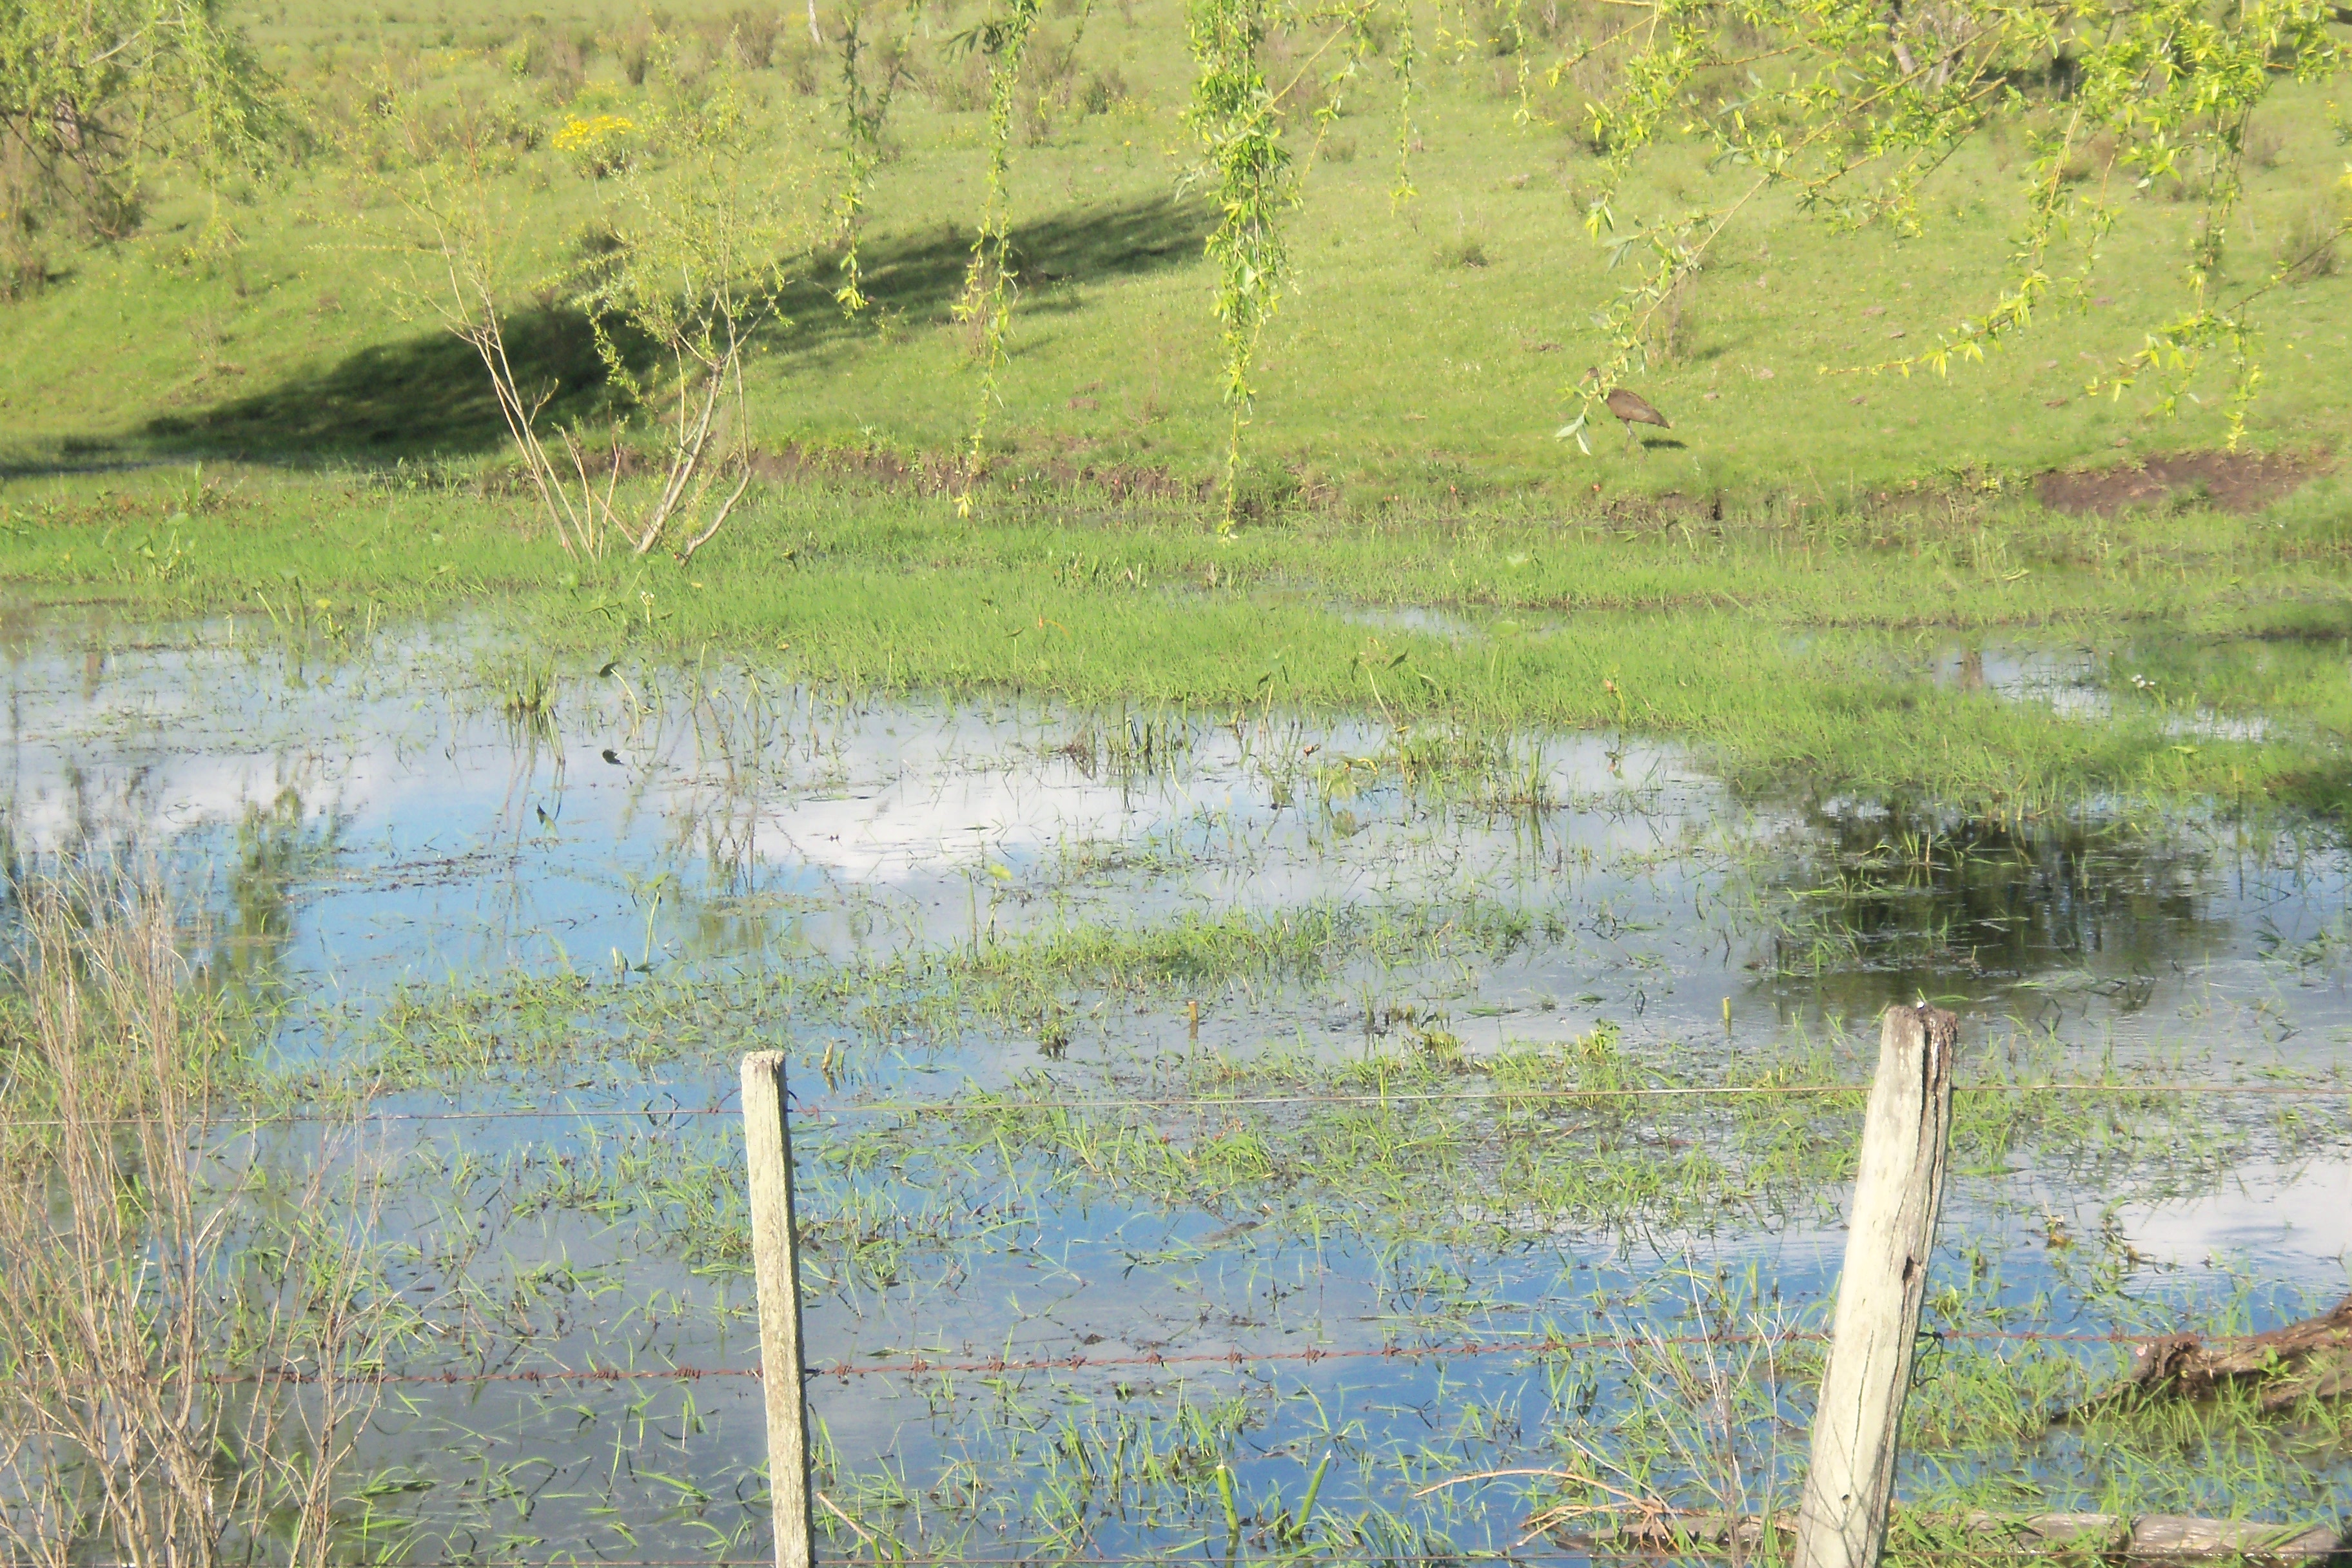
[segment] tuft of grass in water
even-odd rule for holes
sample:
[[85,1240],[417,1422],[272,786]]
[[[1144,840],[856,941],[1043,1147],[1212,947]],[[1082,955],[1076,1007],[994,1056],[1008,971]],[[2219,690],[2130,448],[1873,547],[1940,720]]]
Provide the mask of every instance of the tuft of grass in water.
[[561,680],[552,658],[525,647],[506,648],[484,661],[482,683],[501,713],[513,722],[545,727],[550,719]]
[[1176,773],[1192,744],[1191,727],[1180,713],[1144,714],[1123,712],[1114,717],[1106,712],[1077,727],[1066,741],[1055,748],[1055,753],[1069,760],[1089,778],[1102,774],[1126,779]]

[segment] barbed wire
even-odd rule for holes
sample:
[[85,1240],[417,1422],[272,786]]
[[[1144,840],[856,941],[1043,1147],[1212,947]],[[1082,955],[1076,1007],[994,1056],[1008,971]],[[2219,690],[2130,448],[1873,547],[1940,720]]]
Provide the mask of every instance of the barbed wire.
[[[1105,1357],[1079,1352],[1052,1358],[933,1358],[920,1355],[860,1363],[842,1360],[803,1366],[804,1379],[964,1373],[993,1375],[1049,1372],[1189,1366],[1240,1367],[1261,1363],[1375,1360],[1469,1359],[1507,1355],[1531,1358],[1599,1350],[1629,1351],[1680,1347],[1830,1342],[1828,1331],[1794,1329],[1764,1333],[1547,1336],[1532,1339],[1360,1347],[1310,1347],[1284,1351],[1146,1352]],[[639,1368],[593,1367],[325,1374],[289,1368],[206,1374],[201,1382],[216,1384],[261,1383],[461,1385],[486,1383],[642,1382],[763,1377],[761,1368],[693,1366]],[[2163,1337],[2160,1332],[1957,1330],[1926,1330],[1936,1341],[2136,1346]]]
[[[1172,1563],[1229,1563],[1344,1562],[1378,1565],[1551,1563],[1674,1563],[1700,1559],[1750,1563],[1759,1560],[1756,1544],[1693,1537],[1667,1545],[1642,1540],[1593,1537],[1574,1545],[1557,1542],[1404,1552],[1356,1544],[1324,1548],[1302,1547],[1255,1555],[1180,1554],[1175,1551],[1122,1556],[1070,1554],[1042,1543],[1026,1552],[985,1555],[882,1553],[815,1558],[830,1568],[1138,1568]],[[2035,1544],[2000,1539],[1996,1523],[1969,1545],[1894,1543],[1887,1554],[1903,1562],[2079,1561],[2087,1556],[2109,1563],[2179,1563],[2199,1560],[2226,1564],[2268,1558],[2263,1546],[2186,1550],[2152,1543],[2142,1549],[2126,1542],[2086,1549],[2063,1538]],[[776,1557],[622,1559],[583,1553],[531,1563],[500,1558],[501,1568],[775,1568]],[[2326,1527],[2230,1520],[2284,1535]],[[430,1560],[413,1568],[475,1568],[480,1558]],[[2334,1554],[2294,1560],[2336,1561]],[[120,1563],[100,1568],[139,1568]]]
[[[1192,1559],[1162,1553],[1147,1556],[1075,1556],[1043,1549],[1020,1555],[970,1556],[892,1554],[886,1556],[816,1557],[815,1563],[839,1568],[1136,1568]],[[1630,1545],[1626,1547],[1554,1547],[1542,1550],[1463,1549],[1448,1552],[1403,1553],[1358,1551],[1354,1555],[1372,1563],[1460,1563],[1476,1562],[1513,1563],[1535,1561],[1591,1562],[1597,1556],[1610,1561],[1720,1555],[1723,1550],[1702,1546],[1665,1552],[1654,1548]],[[478,1568],[486,1562],[494,1562],[501,1568],[777,1568],[775,1556],[744,1559],[722,1557],[621,1559],[584,1553],[532,1563],[509,1558],[405,1559],[404,1568]],[[151,1568],[148,1564],[126,1562],[78,1563],[78,1568]],[[1312,1560],[1312,1553],[1292,1551],[1271,1560],[1290,1563]],[[1236,1558],[1236,1562],[1252,1563],[1261,1559]],[[1223,1564],[1223,1558],[1202,1560]]]
[[[1670,1549],[1632,1544],[1622,1547],[1599,1545],[1532,1549],[1467,1548],[1441,1552],[1395,1552],[1358,1547],[1349,1550],[1339,1560],[1375,1564],[1454,1564],[1475,1563],[1672,1561],[1690,1557],[1731,1556],[1731,1549],[1708,1545]],[[840,1568],[873,1563],[878,1568],[1135,1568],[1192,1561],[1222,1564],[1229,1561],[1222,1556],[1193,1558],[1168,1553],[1126,1556],[1078,1556],[1042,1548],[1025,1553],[979,1556],[933,1554],[816,1557],[816,1563]],[[585,1554],[537,1564],[517,1563],[499,1558],[500,1568],[776,1568],[776,1557],[751,1558],[614,1559]],[[1293,1564],[1318,1560],[1314,1551],[1297,1550],[1259,1557],[1237,1556],[1236,1563],[1272,1561]],[[478,1560],[445,1560],[424,1568],[474,1568]],[[1905,1552],[1906,1558],[1948,1555],[1941,1552]],[[132,1564],[115,1564],[110,1568],[138,1568]]]
[[[796,1102],[788,1108],[796,1119],[863,1115],[934,1116],[986,1111],[1124,1110],[1205,1110],[1309,1105],[1507,1104],[1517,1101],[1559,1102],[1802,1097],[1868,1094],[1867,1081],[1774,1085],[1663,1086],[1580,1089],[1486,1088],[1449,1090],[1359,1091],[1255,1095],[1106,1096],[1017,1100],[991,1089],[976,1100],[939,1099],[904,1101]],[[251,1132],[288,1125],[576,1119],[664,1119],[739,1116],[740,1105],[568,1107],[403,1111],[299,1112],[250,1117],[241,1126]],[[1955,1084],[1955,1096],[2063,1094],[2132,1097],[2352,1098],[2352,1085],[2342,1081],[2248,1084],[2208,1082],[2140,1084],[2082,1080]],[[164,1119],[152,1116],[87,1119],[23,1119],[8,1124],[19,1128],[155,1125]],[[189,1117],[186,1126],[231,1127],[236,1119]]]
[[[1729,1086],[1668,1086],[1599,1089],[1524,1089],[1498,1087],[1462,1090],[1355,1091],[1306,1094],[1101,1097],[1030,1100],[992,1099],[977,1101],[852,1102],[835,1106],[814,1104],[797,1109],[803,1116],[877,1113],[931,1115],[958,1110],[1255,1108],[1300,1104],[1483,1103],[1524,1100],[1556,1101],[1817,1096],[1869,1093],[1870,1082]],[[2151,1086],[2089,1081],[2035,1083],[1958,1084],[1952,1089],[1956,1095],[2056,1093],[2284,1096],[2352,1094],[2352,1084],[2243,1085],[2208,1083]]]

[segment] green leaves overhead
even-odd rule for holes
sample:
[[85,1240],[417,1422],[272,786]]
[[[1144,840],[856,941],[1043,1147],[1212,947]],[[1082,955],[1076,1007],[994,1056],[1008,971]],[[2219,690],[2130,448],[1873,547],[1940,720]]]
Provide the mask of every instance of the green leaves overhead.
[[[1586,104],[1587,132],[1602,162],[1587,206],[1587,227],[1616,247],[1612,262],[1643,250],[1643,269],[1595,319],[1611,349],[1601,374],[1576,391],[1587,413],[1627,371],[1648,364],[1654,317],[1761,192],[1781,185],[1833,228],[1886,226],[1907,236],[1926,226],[1919,192],[1973,137],[2021,127],[2031,157],[2020,173],[2022,223],[2010,239],[2006,280],[1982,310],[1948,325],[1922,350],[1848,371],[1946,374],[2031,326],[2044,301],[2082,300],[2123,201],[2164,181],[2195,194],[2179,306],[2147,326],[2147,342],[2090,386],[2118,393],[2146,374],[2159,379],[2158,407],[2170,410],[2210,352],[2221,352],[2230,370],[2230,445],[2236,447],[2259,373],[2252,356],[2252,304],[2292,272],[2294,258],[2228,292],[2223,286],[2224,248],[2241,189],[2249,119],[2279,83],[2340,75],[2348,62],[2324,0],[2158,0],[2114,5],[2085,0],[1661,0],[1625,7],[1629,24],[1605,42],[1620,57],[1614,86]],[[1622,232],[1618,209],[1636,161],[1671,138],[1705,144],[1714,170],[1746,175],[1724,197]]]
[[1290,265],[1278,218],[1297,199],[1291,156],[1281,142],[1276,98],[1268,88],[1260,55],[1270,20],[1267,0],[1192,0],[1189,12],[1190,44],[1200,71],[1187,119],[1202,142],[1204,181],[1212,186],[1221,218],[1206,247],[1219,271],[1213,310],[1223,328],[1225,401],[1230,410],[1224,528],[1232,528],[1242,434],[1252,407],[1251,370],[1263,329],[1275,310]]
[[1003,12],[983,22],[959,40],[965,47],[977,48],[989,64],[989,161],[986,202],[967,268],[964,290],[954,309],[955,320],[979,329],[982,374],[965,464],[965,484],[958,501],[960,512],[969,516],[971,486],[981,472],[990,414],[999,399],[996,378],[1005,358],[1015,289],[1009,239],[1010,149],[1016,90],[1024,59],[1038,15],[1037,0],[1009,0]]

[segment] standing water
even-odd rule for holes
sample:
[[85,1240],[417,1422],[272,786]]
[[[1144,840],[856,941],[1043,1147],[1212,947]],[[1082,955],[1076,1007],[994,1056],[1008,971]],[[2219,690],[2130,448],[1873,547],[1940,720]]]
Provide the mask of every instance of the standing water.
[[1884,798],[1737,798],[1687,755],[1629,736],[1465,733],[1271,712],[1240,719],[814,691],[749,665],[554,667],[485,628],[446,625],[334,651],[213,623],[152,632],[60,617],[17,621],[7,678],[6,826],[20,900],[55,876],[167,889],[196,986],[231,1018],[238,1047],[198,1137],[213,1205],[312,1201],[337,1214],[367,1379],[331,1510],[341,1552],[397,1562],[759,1560],[770,1552],[734,1065],[747,1050],[783,1050],[793,1079],[822,1548],[839,1557],[1056,1561],[1131,1556],[1552,1557],[1627,1496],[1748,1511],[1788,1506],[1839,1251],[1858,1092],[1610,1097],[1589,1091],[1852,1087],[1866,1081],[1880,1008],[1923,996],[1962,1014],[1965,1092],[1901,1493],[1909,1500],[2328,1517],[2352,1497],[2352,1451],[2326,1421],[2205,1411],[2214,1463],[2172,1464],[2179,1424],[2115,1413],[2049,1426],[2118,1375],[2129,1331],[2284,1321],[2343,1293],[2352,1244],[2346,850],[2336,825],[2113,803],[2053,819],[1990,821]]

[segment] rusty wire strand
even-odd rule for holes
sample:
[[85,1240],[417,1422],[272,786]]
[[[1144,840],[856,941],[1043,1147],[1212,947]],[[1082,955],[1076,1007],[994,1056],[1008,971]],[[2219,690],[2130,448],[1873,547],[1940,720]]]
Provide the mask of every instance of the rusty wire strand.
[[[1071,1355],[1055,1358],[933,1359],[920,1356],[860,1364],[844,1361],[804,1366],[804,1379],[969,1373],[986,1375],[1139,1367],[1220,1366],[1234,1369],[1259,1363],[1559,1355],[1593,1350],[1632,1351],[1670,1346],[1829,1342],[1828,1331],[1790,1330],[1773,1333],[1733,1333],[1636,1337],[1620,1336],[1548,1337],[1508,1341],[1285,1351],[1152,1352],[1119,1356]],[[371,1384],[466,1384],[503,1382],[526,1384],[761,1378],[757,1367],[704,1367],[626,1368],[593,1366],[584,1368],[337,1373],[334,1381]],[[1938,1341],[2135,1345],[2160,1337],[2155,1334],[2093,1333],[2012,1330],[1936,1331]],[[323,1381],[319,1373],[289,1368],[208,1374],[203,1381],[213,1384],[271,1383],[309,1384]]]
[[[1687,1086],[1605,1089],[1502,1089],[1242,1096],[1101,1096],[1045,1100],[992,1098],[976,1102],[948,1100],[793,1104],[790,1112],[799,1119],[863,1115],[934,1116],[971,1110],[1068,1110],[1128,1109],[1206,1110],[1304,1105],[1390,1105],[1528,1101],[1568,1102],[1631,1100],[1724,1099],[1868,1094],[1872,1085],[1860,1081],[1786,1085]],[[740,1115],[740,1106],[724,1105],[621,1108],[560,1107],[469,1110],[315,1112],[255,1117],[243,1123],[248,1131],[289,1125],[559,1119],[647,1119]],[[2282,1098],[2352,1096],[2352,1086],[2342,1082],[2133,1084],[2084,1081],[1956,1084],[1955,1095],[2084,1094],[2087,1095]],[[19,1128],[50,1128],[65,1125],[54,1119],[28,1119],[9,1123]],[[116,1118],[91,1124],[134,1126],[152,1119]]]

